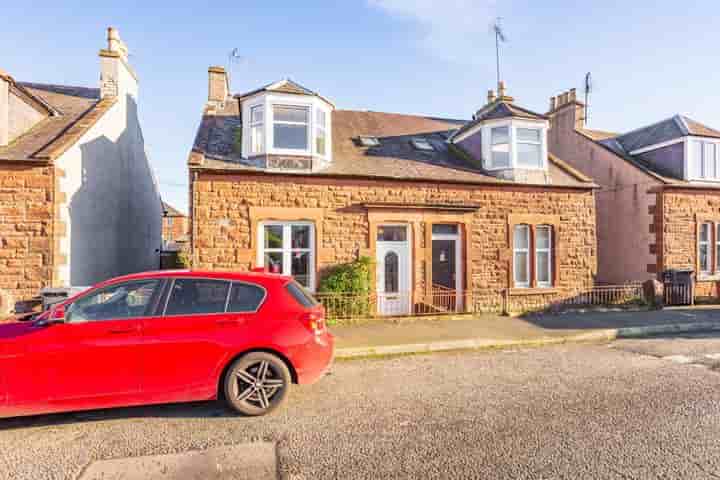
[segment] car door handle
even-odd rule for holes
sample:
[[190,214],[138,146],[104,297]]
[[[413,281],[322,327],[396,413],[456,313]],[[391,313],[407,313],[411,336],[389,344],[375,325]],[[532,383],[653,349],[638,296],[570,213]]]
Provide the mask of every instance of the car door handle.
[[112,328],[107,331],[111,334],[122,334],[131,333],[135,332],[139,330],[139,327],[118,327],[116,328]]
[[239,325],[243,323],[244,323],[245,319],[241,317],[240,318],[236,317],[234,318],[221,318],[217,320],[216,321],[217,324],[226,326]]

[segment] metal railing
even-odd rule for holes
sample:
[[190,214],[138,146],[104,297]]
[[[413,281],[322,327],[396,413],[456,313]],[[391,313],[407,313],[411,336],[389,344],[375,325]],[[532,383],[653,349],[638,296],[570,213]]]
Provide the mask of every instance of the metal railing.
[[508,291],[470,290],[458,294],[455,290],[435,284],[429,291],[385,293],[370,292],[361,294],[343,293],[320,293],[315,296],[325,307],[328,320],[344,320],[383,316],[449,315],[467,313],[494,312],[524,312],[596,306],[630,306],[644,304],[645,298],[642,283],[631,283],[620,285],[606,285],[571,291],[559,292],[553,288],[545,292],[535,290],[528,295],[518,290]]

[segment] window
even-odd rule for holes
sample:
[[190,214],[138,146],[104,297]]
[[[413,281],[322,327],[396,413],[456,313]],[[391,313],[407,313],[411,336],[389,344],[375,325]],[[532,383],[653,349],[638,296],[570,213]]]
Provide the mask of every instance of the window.
[[701,273],[710,273],[710,239],[712,228],[712,224],[708,223],[704,223],[700,226],[698,246],[698,265]]
[[265,290],[257,285],[246,283],[233,283],[230,294],[227,311],[230,312],[254,312],[258,310],[266,295]]
[[293,276],[296,281],[308,289],[314,289],[314,229],[312,224],[297,222],[274,222],[263,224],[260,229],[261,238],[259,243],[261,246],[259,262],[270,272]]
[[263,152],[265,148],[264,141],[264,109],[262,105],[251,107],[250,114],[251,147],[251,153],[255,154]]
[[384,293],[398,293],[399,289],[399,256],[394,252],[389,252],[385,255],[384,262]]
[[145,280],[122,283],[110,286],[76,300],[67,310],[66,317],[67,322],[76,322],[135,318],[150,315],[153,308],[153,300],[160,280]]
[[509,127],[495,127],[491,129],[491,167],[495,168],[502,167],[510,167],[510,142]]
[[411,140],[411,142],[412,146],[416,149],[422,151],[434,151],[434,148],[427,139],[421,138],[415,138]]
[[372,147],[380,145],[380,140],[376,137],[365,136],[362,136],[358,137],[358,142],[360,146],[367,147]]
[[384,225],[379,227],[377,231],[377,241],[407,241],[407,230],[406,226],[400,225]]
[[173,224],[173,218],[171,217],[166,217],[167,222],[166,222],[168,227],[171,227]]
[[715,271],[720,273],[720,223],[716,224],[715,237]]
[[516,287],[529,287],[530,283],[530,253],[529,249],[530,241],[530,229],[528,225],[517,225],[514,231],[514,251],[513,260],[514,282]]
[[316,114],[316,153],[320,155],[326,155],[326,137],[327,115],[325,111],[317,109]]
[[535,251],[536,281],[538,287],[547,287],[551,286],[551,235],[551,227],[543,225],[536,227]]
[[308,150],[309,124],[309,107],[294,106],[276,105],[273,108],[273,142],[274,148],[280,149],[303,150]]
[[296,282],[290,282],[286,287],[287,290],[294,299],[301,305],[305,307],[310,308],[317,305],[318,303],[312,295]]
[[458,235],[458,225],[454,224],[432,224],[432,234],[443,235]]
[[542,152],[541,129],[517,128],[516,132],[517,136],[517,161],[519,166],[528,167],[542,167]]
[[228,298],[229,282],[224,280],[179,278],[174,280],[165,311],[165,315],[187,315],[221,313],[225,311]]

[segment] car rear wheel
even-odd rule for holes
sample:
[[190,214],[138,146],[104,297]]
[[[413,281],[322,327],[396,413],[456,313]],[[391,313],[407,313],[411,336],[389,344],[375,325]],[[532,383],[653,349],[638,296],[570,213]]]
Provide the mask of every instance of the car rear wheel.
[[242,414],[252,416],[264,415],[276,409],[286,400],[292,379],[288,368],[282,359],[272,354],[264,352],[253,352],[243,356],[234,362],[228,370],[224,382],[224,391],[226,400],[230,407]]

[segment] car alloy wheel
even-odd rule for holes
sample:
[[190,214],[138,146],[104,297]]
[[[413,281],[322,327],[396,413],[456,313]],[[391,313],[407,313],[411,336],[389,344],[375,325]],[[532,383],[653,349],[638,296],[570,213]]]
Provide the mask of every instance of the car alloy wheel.
[[252,352],[238,359],[228,370],[225,380],[225,396],[229,405],[237,411],[246,415],[262,415],[273,411],[283,403],[287,396],[291,380],[289,370],[283,361],[275,355],[264,352]]

